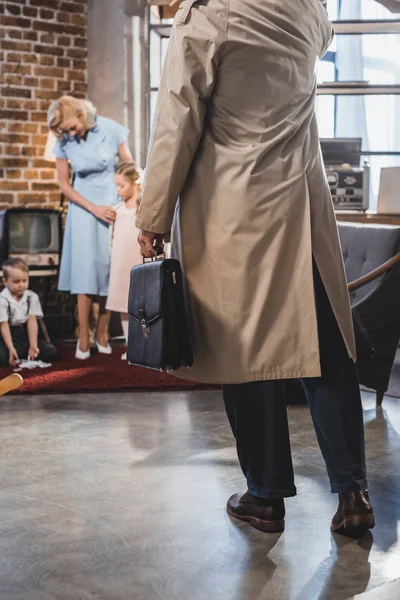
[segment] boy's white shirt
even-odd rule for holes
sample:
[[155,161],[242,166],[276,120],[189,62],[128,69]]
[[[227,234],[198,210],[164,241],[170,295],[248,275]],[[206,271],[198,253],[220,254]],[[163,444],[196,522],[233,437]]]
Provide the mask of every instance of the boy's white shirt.
[[[22,297],[19,301],[14,298],[6,286],[0,294],[0,323],[9,322],[9,305],[10,303],[12,320],[9,324],[12,326],[25,324],[28,320],[28,316],[33,315],[40,318],[44,317],[38,294],[30,290],[25,291]],[[29,314],[27,314],[28,304],[28,296],[30,299]]]

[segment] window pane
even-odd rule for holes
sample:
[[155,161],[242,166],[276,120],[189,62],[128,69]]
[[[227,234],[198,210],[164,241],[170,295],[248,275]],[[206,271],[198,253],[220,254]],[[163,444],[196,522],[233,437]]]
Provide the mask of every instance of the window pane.
[[[386,20],[398,19],[399,15],[391,12],[378,2],[375,0],[361,0],[357,1],[341,0],[340,5],[340,9],[337,20],[357,20],[359,19],[366,20],[370,19],[375,20],[379,19]],[[334,20],[333,11],[328,14],[332,20]],[[329,1],[328,10],[331,10],[331,4]]]
[[379,156],[371,156],[363,157],[363,161],[366,160],[370,166],[370,202],[369,206],[370,210],[376,210],[378,201],[381,167],[392,167],[396,166],[400,167],[400,156],[389,156],[381,155]]
[[336,49],[335,62],[337,70],[337,77],[339,81],[364,81],[373,84],[400,84],[400,34],[339,35],[336,38]]
[[316,109],[318,122],[319,132],[320,137],[325,138],[329,138],[334,136],[335,126],[335,100],[334,96],[318,96],[317,98]]
[[317,64],[317,83],[331,82],[335,80],[335,66],[333,62],[327,61],[319,61]]
[[150,87],[157,87],[159,86],[161,67],[161,39],[159,35],[153,30],[151,30],[150,35],[150,46],[149,50],[150,56],[150,62],[149,66],[150,70]]
[[150,121],[152,125],[153,121],[156,106],[158,94],[158,91],[152,91],[150,94]]

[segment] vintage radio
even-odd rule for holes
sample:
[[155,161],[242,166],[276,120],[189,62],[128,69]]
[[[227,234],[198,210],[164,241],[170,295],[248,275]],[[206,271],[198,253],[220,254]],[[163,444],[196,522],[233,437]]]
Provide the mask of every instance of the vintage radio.
[[333,138],[331,139],[321,139],[321,147],[328,181],[335,210],[357,210],[364,211],[368,209],[369,205],[370,175],[370,168],[366,165],[360,168],[361,152],[361,138]]

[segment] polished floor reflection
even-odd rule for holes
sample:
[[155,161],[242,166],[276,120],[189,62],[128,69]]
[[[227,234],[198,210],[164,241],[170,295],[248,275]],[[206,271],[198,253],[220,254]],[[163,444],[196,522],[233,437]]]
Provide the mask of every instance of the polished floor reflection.
[[375,506],[377,527],[359,541],[331,535],[328,522],[336,508],[336,497],[329,493],[327,478],[306,407],[291,407],[290,417],[298,496],[287,501],[287,518],[285,534],[268,535],[230,520],[224,509],[228,496],[245,488],[219,392],[191,392],[1,398],[0,411],[0,600],[345,600],[355,597],[368,600],[400,598],[398,583],[388,585],[399,576],[400,466],[400,400],[385,398],[383,410],[375,409],[373,396],[364,395],[364,403],[371,496]]

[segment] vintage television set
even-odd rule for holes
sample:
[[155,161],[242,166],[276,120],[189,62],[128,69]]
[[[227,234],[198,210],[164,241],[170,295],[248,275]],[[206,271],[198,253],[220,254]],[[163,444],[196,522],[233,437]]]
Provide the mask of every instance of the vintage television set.
[[2,262],[8,258],[19,257],[25,260],[33,274],[35,270],[43,272],[53,271],[59,267],[62,244],[62,216],[60,210],[33,208],[11,208],[0,212],[0,261]]
[[370,170],[367,164],[360,166],[362,153],[361,147],[362,143],[361,138],[326,138],[320,140],[323,160],[335,210],[355,210],[366,211],[369,206],[370,176]]

